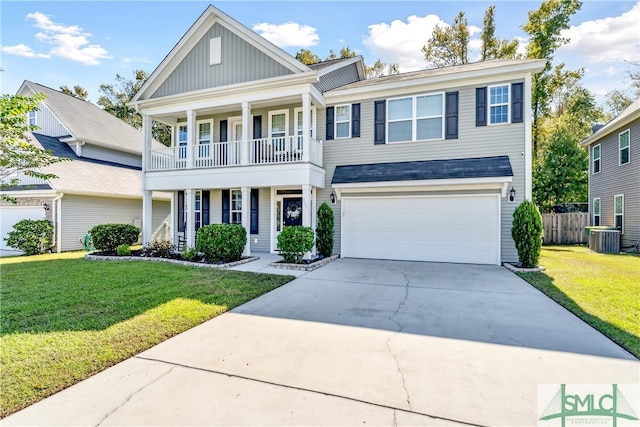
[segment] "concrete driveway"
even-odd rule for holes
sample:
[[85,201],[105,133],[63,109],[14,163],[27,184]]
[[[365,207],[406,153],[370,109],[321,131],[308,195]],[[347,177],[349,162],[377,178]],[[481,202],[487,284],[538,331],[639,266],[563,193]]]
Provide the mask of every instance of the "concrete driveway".
[[423,425],[535,425],[547,402],[538,400],[538,384],[634,384],[637,391],[640,364],[635,358],[504,268],[491,266],[340,259],[195,328],[3,420],[2,425]]

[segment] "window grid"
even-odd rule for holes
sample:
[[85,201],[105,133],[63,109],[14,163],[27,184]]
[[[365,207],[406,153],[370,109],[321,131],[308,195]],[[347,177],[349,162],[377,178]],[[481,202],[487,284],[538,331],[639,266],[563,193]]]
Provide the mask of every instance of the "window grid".
[[29,111],[28,114],[28,124],[31,126],[35,126],[36,124],[36,111]]
[[593,149],[593,164],[592,168],[593,170],[593,174],[596,174],[600,172],[600,167],[601,157],[600,153],[601,147],[599,143],[598,145],[594,146]]
[[179,157],[182,159],[187,158],[186,153],[187,148],[188,134],[187,125],[180,125],[178,128],[178,135]]
[[615,195],[614,198],[614,209],[615,227],[621,231],[621,234],[624,234],[624,195]]
[[600,226],[600,198],[594,198],[593,201],[593,225],[596,226]]
[[336,139],[341,138],[350,138],[351,128],[350,124],[351,120],[351,105],[339,105],[335,107],[335,135]]
[[202,225],[202,191],[200,190],[196,190],[195,193],[195,202],[194,211],[195,221],[194,219],[195,227],[196,232]]
[[242,190],[230,190],[231,196],[231,204],[230,208],[231,218],[231,224],[242,224]]
[[489,87],[489,124],[501,124],[509,122],[509,85],[502,85],[498,86],[493,86]]
[[419,95],[409,97],[392,99],[388,100],[387,117],[387,142],[408,142],[413,141],[443,139],[444,122],[444,94],[439,93],[435,94]]
[[623,165],[629,163],[630,159],[630,132],[631,131],[627,130],[619,134],[619,165]]

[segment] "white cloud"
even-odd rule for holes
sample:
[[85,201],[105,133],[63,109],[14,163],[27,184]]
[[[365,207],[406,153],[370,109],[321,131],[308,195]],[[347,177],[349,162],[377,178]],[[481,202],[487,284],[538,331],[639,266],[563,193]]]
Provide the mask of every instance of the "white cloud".
[[27,14],[26,18],[36,21],[34,27],[42,30],[35,35],[36,39],[42,42],[52,45],[52,47],[48,53],[35,53],[32,48],[23,44],[2,47],[2,52],[25,57],[35,57],[48,58],[55,56],[88,65],[96,65],[100,64],[100,59],[106,59],[111,58],[107,50],[99,45],[90,43],[89,39],[92,35],[90,33],[84,32],[82,28],[76,25],[66,25],[53,22],[50,17],[40,12],[36,12]]
[[307,47],[317,45],[319,40],[316,28],[292,22],[288,22],[283,24],[278,25],[266,23],[261,23],[254,26],[253,30],[263,37],[281,48],[292,46],[297,47]]
[[592,63],[632,60],[637,60],[640,56],[640,1],[628,11],[617,17],[610,17],[584,22],[577,26],[573,26],[562,32],[562,36],[571,39],[570,43],[561,47],[559,51],[563,50],[578,53]]

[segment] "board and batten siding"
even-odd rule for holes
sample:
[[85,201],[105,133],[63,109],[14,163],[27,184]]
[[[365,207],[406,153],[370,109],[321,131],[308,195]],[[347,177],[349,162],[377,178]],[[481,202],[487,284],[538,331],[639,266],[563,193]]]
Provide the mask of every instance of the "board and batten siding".
[[[378,163],[499,156],[508,155],[514,175],[513,180],[509,187],[513,186],[516,191],[516,201],[509,203],[507,197],[501,198],[501,242],[502,262],[517,261],[517,253],[511,235],[512,216],[517,205],[524,200],[525,190],[525,127],[524,123],[494,125],[475,127],[475,88],[483,85],[448,87],[444,92],[459,91],[458,126],[458,139],[421,141],[415,142],[374,145],[374,101],[383,98],[369,99],[361,101],[361,136],[357,138],[324,140],[324,165],[326,172],[325,189],[318,189],[318,206],[325,201],[329,203],[329,196],[332,191],[331,182],[335,168],[340,165]],[[340,252],[340,201],[332,206],[335,218],[335,237],[334,252]],[[326,110],[318,110],[318,136],[321,141],[325,139]],[[504,80],[504,84],[524,81],[520,80]],[[355,98],[352,103],[359,102]],[[407,93],[408,96],[416,93]],[[430,93],[426,91],[418,93]]]
[[[205,89],[282,76],[292,74],[290,70],[218,23],[215,23],[173,71],[150,98],[155,98]],[[210,65],[209,59],[210,51],[210,39],[221,37],[221,63],[217,65]]]
[[[114,223],[133,224],[142,218],[142,199],[126,199],[70,195],[66,195],[61,199],[62,219],[62,237],[60,245],[62,251],[78,250],[83,249],[82,239],[93,226],[100,224]],[[152,229],[154,236],[164,240],[167,234],[166,229],[169,221],[170,203],[166,201],[154,201],[152,206],[153,214],[153,222]]]
[[81,149],[81,156],[85,158],[95,159],[129,166],[141,168],[142,163],[141,156],[136,154],[113,150],[91,144],[84,144]]
[[359,79],[356,63],[349,66],[343,67],[328,73],[320,77],[319,82],[314,84],[317,88],[324,92],[344,85],[358,81]]
[[[624,233],[621,237],[621,247],[629,247],[640,240],[640,119],[637,119],[627,126],[615,130],[608,135],[589,147],[590,164],[589,168],[590,174],[589,202],[590,222],[593,223],[593,198],[601,198],[600,205],[601,212],[600,225],[607,226],[614,226],[614,196],[624,194]],[[630,163],[623,165],[619,165],[619,134],[628,129],[630,133]],[[600,173],[593,174],[593,147],[599,143],[601,147]]]
[[48,107],[45,102],[40,102],[38,106],[38,111],[36,111],[36,123],[39,128],[35,133],[37,133],[53,137],[61,137],[70,135],[70,131],[60,122]]

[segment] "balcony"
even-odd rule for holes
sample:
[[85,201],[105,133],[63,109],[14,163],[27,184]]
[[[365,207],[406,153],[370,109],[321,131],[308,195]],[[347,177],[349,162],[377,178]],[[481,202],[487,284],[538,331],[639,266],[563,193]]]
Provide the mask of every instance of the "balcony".
[[193,146],[180,146],[149,150],[149,154],[146,168],[148,172],[212,168],[221,168],[238,166],[277,165],[293,163],[312,163],[322,167],[322,160],[323,149],[321,141],[309,138],[308,150],[306,150],[302,136],[287,136],[248,140],[201,144]]

